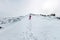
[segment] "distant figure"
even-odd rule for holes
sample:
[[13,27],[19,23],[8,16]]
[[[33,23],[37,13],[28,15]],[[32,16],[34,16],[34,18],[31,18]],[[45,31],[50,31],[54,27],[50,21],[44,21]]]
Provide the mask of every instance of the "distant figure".
[[50,16],[55,16],[55,14],[50,14]]
[[29,15],[29,20],[31,20],[31,15]]

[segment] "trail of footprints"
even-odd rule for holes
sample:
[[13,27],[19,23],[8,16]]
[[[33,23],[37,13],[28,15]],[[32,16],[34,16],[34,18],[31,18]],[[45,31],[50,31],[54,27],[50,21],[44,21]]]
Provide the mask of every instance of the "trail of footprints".
[[33,34],[32,32],[22,32],[21,37],[22,40],[37,40],[37,39]]

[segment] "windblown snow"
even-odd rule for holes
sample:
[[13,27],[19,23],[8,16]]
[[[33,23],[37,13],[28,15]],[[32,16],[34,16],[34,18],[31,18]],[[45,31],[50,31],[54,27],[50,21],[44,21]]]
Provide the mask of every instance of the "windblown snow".
[[[0,30],[0,40],[60,40],[60,19],[58,19],[54,16],[44,16],[36,15],[32,15],[31,20],[29,20],[29,15],[25,15],[27,16],[19,17],[14,17],[16,18],[12,17],[14,18],[6,18],[3,22],[6,22],[4,24],[0,24],[0,25],[2,28]],[[7,19],[12,19],[10,21]],[[7,21],[7,20],[8,20],[9,21]],[[6,20],[6,21],[5,21],[5,20]]]

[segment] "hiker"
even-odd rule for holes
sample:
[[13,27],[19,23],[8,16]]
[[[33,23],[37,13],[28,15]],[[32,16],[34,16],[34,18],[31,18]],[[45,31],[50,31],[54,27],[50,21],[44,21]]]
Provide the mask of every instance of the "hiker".
[[31,20],[31,15],[29,15],[29,20]]

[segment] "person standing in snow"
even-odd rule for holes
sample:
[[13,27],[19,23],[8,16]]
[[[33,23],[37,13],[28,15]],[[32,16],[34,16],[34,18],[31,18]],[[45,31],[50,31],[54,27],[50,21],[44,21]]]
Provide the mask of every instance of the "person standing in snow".
[[31,20],[31,13],[29,16],[29,20]]

